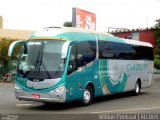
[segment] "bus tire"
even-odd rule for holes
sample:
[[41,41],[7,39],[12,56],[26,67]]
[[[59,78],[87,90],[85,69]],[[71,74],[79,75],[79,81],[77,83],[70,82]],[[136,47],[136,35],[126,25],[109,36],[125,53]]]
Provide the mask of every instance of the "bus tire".
[[87,86],[84,91],[83,95],[82,104],[85,106],[89,105],[92,101],[93,99],[93,91],[91,87],[89,86]]
[[135,85],[134,95],[139,95],[140,94],[141,86],[140,80],[137,80],[137,81]]

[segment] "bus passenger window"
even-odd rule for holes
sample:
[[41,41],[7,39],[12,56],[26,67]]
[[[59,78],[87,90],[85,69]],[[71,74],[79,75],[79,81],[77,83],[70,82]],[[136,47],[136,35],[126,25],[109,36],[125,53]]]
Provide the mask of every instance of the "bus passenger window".
[[77,67],[82,67],[89,63],[90,62],[94,60],[95,60],[96,56],[96,42],[94,41],[82,41],[84,42],[79,42],[77,45]]
[[102,59],[113,59],[114,58],[114,54],[112,42],[104,41],[99,40],[98,45],[99,43],[99,58]]
[[69,60],[68,69],[68,75],[75,71],[79,68],[84,66],[90,62],[94,60],[95,60],[96,56],[96,42],[94,41],[81,41],[83,42],[79,42],[72,47],[70,56]]
[[69,59],[68,70],[67,74],[69,75],[76,70],[76,45],[74,45],[71,49],[70,58]]

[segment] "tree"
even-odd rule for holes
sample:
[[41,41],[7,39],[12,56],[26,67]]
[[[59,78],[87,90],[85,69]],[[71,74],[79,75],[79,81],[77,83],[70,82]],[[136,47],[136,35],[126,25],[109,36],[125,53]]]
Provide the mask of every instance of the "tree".
[[68,21],[64,23],[63,26],[66,27],[72,27],[72,22],[68,22]]
[[156,29],[157,28],[160,28],[160,19],[158,19],[154,21],[158,22],[155,24]]
[[2,61],[4,65],[4,67],[8,67],[7,66],[10,60],[10,57],[7,55],[9,46],[10,45],[12,41],[11,40],[6,38],[2,38],[0,42],[0,61]]
[[160,47],[160,19],[156,20],[157,23],[156,23],[154,27],[155,27],[154,35],[156,47]]
[[154,33],[155,45],[154,54],[155,52],[154,59],[154,64],[156,68],[160,69],[160,19],[156,20],[156,23],[154,27],[155,27]]
[[[2,67],[0,69],[0,74],[5,74],[5,73],[10,71],[10,65],[9,67],[10,63],[9,65],[11,58],[8,56],[8,51],[9,45],[14,41],[12,39],[8,38],[1,38],[0,41],[0,61],[2,65]],[[18,53],[20,49],[20,46],[19,46],[15,48],[15,53],[14,51],[13,58],[11,59],[15,60],[17,60]]]

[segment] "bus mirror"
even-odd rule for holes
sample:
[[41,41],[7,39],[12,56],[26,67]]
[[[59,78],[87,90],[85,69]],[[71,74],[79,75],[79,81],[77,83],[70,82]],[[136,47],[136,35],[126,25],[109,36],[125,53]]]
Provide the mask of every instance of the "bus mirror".
[[68,47],[70,42],[68,41],[69,42],[65,42],[62,47],[62,52],[61,57],[62,59],[66,58],[67,54]]
[[24,42],[24,40],[20,40],[22,41],[15,41],[10,44],[8,51],[8,56],[12,56],[14,48],[16,47],[16,45],[25,43]]

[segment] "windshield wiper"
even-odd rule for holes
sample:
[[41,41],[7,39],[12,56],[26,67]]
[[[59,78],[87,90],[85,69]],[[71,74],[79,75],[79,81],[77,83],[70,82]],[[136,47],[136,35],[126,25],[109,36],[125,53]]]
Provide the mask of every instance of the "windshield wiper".
[[39,62],[39,58],[41,50],[41,48],[38,53],[37,60],[36,58],[35,70],[36,72]]
[[43,46],[44,44],[42,40],[42,45],[40,49],[39,50],[38,55],[36,60],[35,71],[40,71],[40,66],[42,61],[43,53]]

